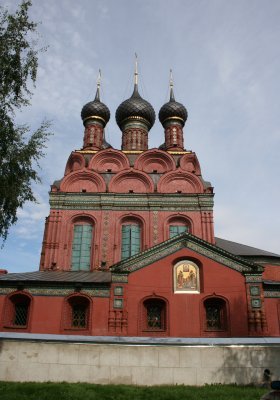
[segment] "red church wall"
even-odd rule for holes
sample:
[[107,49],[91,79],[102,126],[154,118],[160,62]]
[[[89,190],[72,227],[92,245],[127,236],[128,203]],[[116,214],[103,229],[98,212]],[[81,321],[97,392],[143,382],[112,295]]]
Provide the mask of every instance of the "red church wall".
[[269,331],[269,336],[280,336],[280,299],[278,298],[265,298],[265,302],[264,300],[265,306],[266,315]]
[[[208,218],[210,221],[204,224],[205,214],[198,211],[192,211],[184,213],[179,213],[168,211],[138,211],[132,212],[104,210],[85,210],[81,211],[77,210],[52,210],[49,219],[44,239],[43,254],[40,265],[40,269],[58,268],[64,270],[71,269],[72,242],[73,236],[73,224],[80,219],[86,220],[94,225],[94,233],[91,260],[91,269],[97,269],[104,260],[107,267],[119,261],[121,257],[121,225],[124,218],[134,218],[142,221],[142,251],[170,238],[169,237],[169,225],[174,220],[185,221],[191,233],[201,238],[210,237],[212,232],[211,230],[212,212]],[[209,225],[208,229],[205,227]]]
[[[109,298],[94,297],[90,299],[91,303],[89,326],[88,329],[69,329],[65,323],[65,305],[66,297],[54,296],[31,296],[32,300],[28,320],[28,324],[27,328],[13,327],[8,327],[3,319],[1,321],[1,331],[18,332],[26,332],[52,334],[64,334],[69,335],[73,334],[84,335],[82,334],[97,336],[108,335]],[[7,299],[6,296],[0,296],[0,305],[1,315],[3,316],[4,307]]]
[[[129,275],[129,281],[127,293],[128,305],[128,315],[139,315],[139,309],[142,299],[149,296],[161,297],[167,300],[169,306],[168,319],[168,331],[170,336],[196,337],[203,336],[248,336],[248,331],[245,280],[241,274],[193,252],[189,250],[182,250],[153,264],[148,267],[143,268]],[[201,289],[200,293],[174,293],[173,284],[173,266],[179,259],[185,259],[194,261],[200,267],[200,275]],[[226,332],[206,332],[203,327],[204,325],[204,320],[203,300],[208,296],[221,296],[228,304],[228,328]],[[129,318],[128,335],[141,335],[141,328],[138,323],[139,318]],[[149,331],[148,335],[152,335]]]
[[280,281],[280,266],[272,265],[265,265],[265,269],[263,275],[263,279],[265,280]]

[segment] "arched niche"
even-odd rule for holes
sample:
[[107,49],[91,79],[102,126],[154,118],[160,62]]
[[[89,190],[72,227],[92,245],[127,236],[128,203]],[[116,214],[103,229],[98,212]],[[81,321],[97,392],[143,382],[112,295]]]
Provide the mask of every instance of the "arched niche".
[[194,175],[190,173],[180,170],[172,171],[162,176],[158,183],[157,188],[159,193],[203,193],[204,190],[201,181]]
[[67,162],[64,175],[67,175],[72,172],[85,168],[85,160],[83,155],[79,153],[72,152]]
[[109,192],[124,193],[152,193],[154,190],[154,185],[150,177],[145,173],[138,171],[133,170],[135,169],[131,169],[127,171],[123,171],[119,173],[113,177],[109,184],[109,189],[108,187]]
[[125,154],[119,151],[112,149],[106,149],[101,151],[100,151],[93,156],[89,163],[88,168],[100,173],[111,172],[116,173],[125,169],[129,169],[129,163],[128,159]]
[[180,165],[181,169],[190,173],[192,173],[196,175],[201,175],[201,171],[199,162],[195,153],[188,153],[181,157],[180,161]]
[[65,192],[85,192],[94,193],[99,192],[103,193],[106,192],[106,185],[104,181],[101,176],[93,172],[90,172],[86,170],[81,170],[83,171],[74,172],[66,176],[62,181],[60,187],[60,191]]
[[140,170],[147,173],[165,173],[169,171],[175,170],[176,167],[175,162],[172,156],[165,152],[157,149],[151,149],[139,155],[135,162],[134,167],[135,169]]

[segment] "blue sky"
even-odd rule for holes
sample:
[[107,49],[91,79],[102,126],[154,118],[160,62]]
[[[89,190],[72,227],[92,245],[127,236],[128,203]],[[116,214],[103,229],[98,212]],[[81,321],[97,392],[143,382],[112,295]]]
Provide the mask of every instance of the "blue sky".
[[[12,228],[4,248],[0,252],[0,268],[6,268],[11,272],[30,271],[38,269],[45,218],[49,214],[48,193],[51,182],[62,177],[67,159],[72,150],[82,148],[83,127],[80,115],[81,107],[94,97],[98,68],[102,70],[102,100],[111,110],[111,118],[106,128],[106,138],[116,148],[120,148],[121,133],[115,122],[115,110],[122,101],[131,95],[133,84],[134,52],[138,53],[140,94],[154,106],[156,113],[168,99],[169,68],[173,68],[175,97],[187,107],[189,117],[184,129],[186,149],[195,151],[200,161],[204,179],[210,180],[215,190],[215,235],[280,254],[279,211],[280,187],[279,183],[280,163],[279,151],[280,145],[280,2],[276,0],[193,0],[79,0],[35,0],[30,13],[33,20],[40,21],[40,44],[49,46],[48,50],[40,55],[38,77],[31,105],[17,115],[19,123],[28,123],[35,129],[43,118],[52,120],[53,135],[48,144],[45,157],[41,162],[41,174],[44,184],[33,186],[39,204],[27,204],[19,213],[18,223]],[[149,135],[149,148],[158,147],[163,141],[163,128],[157,120]],[[5,0],[1,2],[12,11],[16,8],[16,0]]]

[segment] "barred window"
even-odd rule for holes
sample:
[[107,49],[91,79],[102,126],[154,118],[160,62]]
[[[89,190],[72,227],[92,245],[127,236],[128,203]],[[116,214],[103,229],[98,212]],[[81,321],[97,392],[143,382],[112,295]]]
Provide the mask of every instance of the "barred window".
[[224,300],[219,298],[210,298],[204,301],[205,313],[205,329],[209,331],[223,331],[227,329],[227,321],[226,308],[226,304]]
[[159,299],[147,299],[143,304],[144,308],[143,312],[144,314],[144,324],[143,329],[147,331],[162,331],[166,330],[166,304],[163,300]]
[[80,295],[74,295],[67,299],[66,300],[63,315],[64,324],[63,329],[84,330],[89,330],[90,308],[90,302],[88,298]]
[[14,321],[13,325],[18,326],[25,326],[27,325],[27,321],[29,306],[29,304],[25,303],[19,303],[15,305]]
[[19,293],[20,294],[15,294],[11,296],[7,299],[7,303],[5,308],[4,321],[4,326],[8,327],[19,328],[27,328],[28,324],[30,308],[31,300],[29,296]]
[[72,307],[72,327],[75,328],[86,328],[87,322],[87,305],[85,304],[73,304]]

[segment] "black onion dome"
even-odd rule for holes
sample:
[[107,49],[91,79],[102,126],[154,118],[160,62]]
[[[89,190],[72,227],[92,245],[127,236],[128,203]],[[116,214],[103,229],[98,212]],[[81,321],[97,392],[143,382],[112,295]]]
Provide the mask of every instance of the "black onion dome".
[[108,108],[105,104],[100,101],[99,94],[99,89],[97,89],[96,95],[94,100],[86,104],[82,109],[81,113],[81,117],[84,123],[85,123],[85,121],[91,117],[95,117],[101,121],[104,125],[105,126],[108,122],[110,118],[110,112]]
[[170,101],[163,105],[160,110],[159,113],[159,119],[162,125],[163,125],[165,121],[172,119],[179,119],[179,120],[182,124],[184,126],[186,121],[188,117],[188,113],[187,110],[184,105],[178,102],[176,102],[174,96],[172,88],[171,90],[170,97]]
[[133,93],[131,97],[120,104],[116,111],[116,121],[121,130],[124,121],[130,118],[133,119],[133,116],[137,120],[143,119],[147,121],[150,129],[153,125],[155,121],[155,112],[152,106],[149,102],[145,100],[139,95],[137,85],[135,85]]

